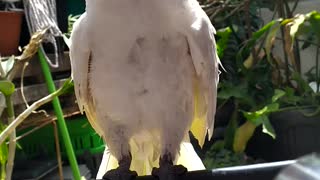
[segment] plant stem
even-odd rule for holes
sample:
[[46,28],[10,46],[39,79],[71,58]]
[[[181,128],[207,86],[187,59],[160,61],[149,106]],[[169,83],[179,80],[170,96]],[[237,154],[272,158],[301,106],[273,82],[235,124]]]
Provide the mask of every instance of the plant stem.
[[315,47],[317,48],[316,53],[316,83],[317,87],[316,91],[318,94],[319,90],[319,52],[320,54],[319,50],[320,52],[320,47],[318,46],[319,47]]
[[0,135],[0,144],[2,144],[5,140],[15,129],[18,125],[22,123],[24,119],[25,119],[35,110],[41,106],[51,101],[52,101],[53,98],[62,94],[62,90],[61,89],[57,91],[35,102],[28,108],[25,111],[18,115],[18,117],[3,130]]
[[[250,2],[252,1],[248,0],[245,3],[245,22],[247,27],[248,33],[248,39],[251,39],[252,37],[251,21],[250,14]],[[254,46],[251,50],[252,55],[254,64],[255,64],[257,60],[257,56],[256,51]]]
[[[311,41],[306,39],[300,39],[296,37],[296,40],[299,42],[306,42],[312,45],[316,46],[320,46],[320,44],[319,44],[316,42]],[[275,38],[278,40],[283,40],[283,38],[277,37]]]
[[239,106],[237,101],[235,99],[234,104],[234,108],[230,119],[225,132],[225,148],[233,151],[234,136],[238,127],[238,108]]
[[61,180],[65,179],[63,177],[63,170],[61,156],[61,152],[59,140],[58,131],[57,125],[55,121],[52,121],[52,122],[54,129],[54,136],[56,148],[56,152],[58,164],[59,175],[59,179]]
[[[285,61],[285,72],[286,82],[289,86],[290,82],[290,78],[289,63],[288,56],[286,52],[286,42],[284,36],[285,38],[285,31],[283,26],[281,26],[281,30],[282,42],[284,57]],[[286,17],[284,9],[284,0],[279,0],[278,3],[279,4],[278,9],[279,17],[283,18],[287,18]]]
[[293,14],[296,9],[298,5],[300,0],[296,0],[291,10],[291,11]]
[[[8,157],[6,169],[6,180],[11,180],[12,174],[13,169],[14,161],[16,146],[16,142],[15,140],[16,136],[15,127],[10,134]],[[8,117],[8,123],[11,124],[14,119],[15,119],[13,103],[12,102],[11,95],[7,96],[6,97],[6,101]]]
[[5,165],[1,165],[1,180],[5,180],[6,178],[6,169]]
[[[300,54],[299,41],[295,38],[294,42],[293,43],[294,55],[294,59],[297,66],[297,70],[300,74],[301,72],[301,59]],[[293,15],[296,8],[299,2],[299,0],[295,0],[294,4],[292,9],[290,9],[289,4],[286,0],[286,7],[288,8],[287,11],[287,17],[285,18],[293,18]]]

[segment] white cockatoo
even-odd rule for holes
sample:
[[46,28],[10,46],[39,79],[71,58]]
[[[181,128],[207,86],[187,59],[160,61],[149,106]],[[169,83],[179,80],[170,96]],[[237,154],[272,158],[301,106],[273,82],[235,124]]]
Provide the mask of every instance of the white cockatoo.
[[139,175],[152,174],[158,176],[162,179],[170,179],[183,172],[184,167],[173,164],[180,164],[191,170],[205,169],[203,165],[189,141],[188,130],[199,140],[199,145],[203,145],[207,133],[212,137],[216,104],[217,86],[219,74],[218,68],[219,64],[214,36],[215,30],[209,19],[196,0],[86,0],[86,11],[74,25],[71,40],[70,55],[77,102],[81,111],[85,111],[90,123],[96,131],[106,142],[106,148],[97,178],[114,179],[126,179],[134,176],[136,171]]

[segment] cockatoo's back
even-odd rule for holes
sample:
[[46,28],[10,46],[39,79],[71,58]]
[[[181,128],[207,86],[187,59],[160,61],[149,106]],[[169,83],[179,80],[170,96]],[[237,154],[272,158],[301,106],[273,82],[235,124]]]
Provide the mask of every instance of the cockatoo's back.
[[[216,55],[213,34],[214,30],[205,14],[195,0],[136,0],[89,0],[87,4],[86,15],[82,16],[75,26],[72,36],[71,56],[72,64],[72,73],[75,84],[75,90],[80,108],[85,110],[92,125],[105,140],[112,155],[118,160],[126,157],[130,151],[132,155],[131,168],[141,173],[150,173],[151,168],[158,165],[159,157],[168,153],[174,157],[180,151],[180,143],[185,139],[187,141],[188,132],[191,128],[202,145],[207,129],[212,133],[215,104],[216,86],[218,75],[218,60]],[[195,154],[193,149],[188,146],[181,146],[191,153]],[[198,157],[188,159],[200,162]],[[204,167],[199,163],[198,170]],[[110,168],[111,161],[106,166]],[[188,170],[197,169],[194,166]]]

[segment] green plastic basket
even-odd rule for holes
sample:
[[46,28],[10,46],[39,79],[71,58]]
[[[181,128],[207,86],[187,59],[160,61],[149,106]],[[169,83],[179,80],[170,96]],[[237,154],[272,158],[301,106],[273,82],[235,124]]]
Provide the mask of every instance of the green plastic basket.
[[[85,116],[77,116],[70,118],[66,119],[66,122],[69,132],[74,151],[77,156],[80,156],[87,152],[91,154],[103,153],[105,146],[103,140],[94,130],[89,123]],[[54,133],[53,126],[50,124],[17,141],[21,147],[17,151],[17,155],[26,156],[29,158],[31,158],[43,155],[56,156],[56,151],[54,137]],[[61,153],[63,158],[66,158],[66,151],[64,145],[63,147],[62,139],[59,135]],[[26,132],[31,129],[26,129],[17,133],[18,135]]]

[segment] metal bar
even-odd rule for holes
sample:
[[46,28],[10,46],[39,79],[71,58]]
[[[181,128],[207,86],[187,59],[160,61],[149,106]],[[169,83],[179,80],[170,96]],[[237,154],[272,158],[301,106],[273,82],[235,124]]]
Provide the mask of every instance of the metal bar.
[[[295,163],[295,159],[290,161],[285,161],[269,163],[264,163],[252,165],[240,166],[224,168],[220,168],[211,170],[193,171],[187,173],[187,174],[180,177],[179,180],[234,180],[232,179],[241,180],[270,180],[274,178],[283,168]],[[159,180],[152,176],[141,176],[134,179],[137,180]]]

